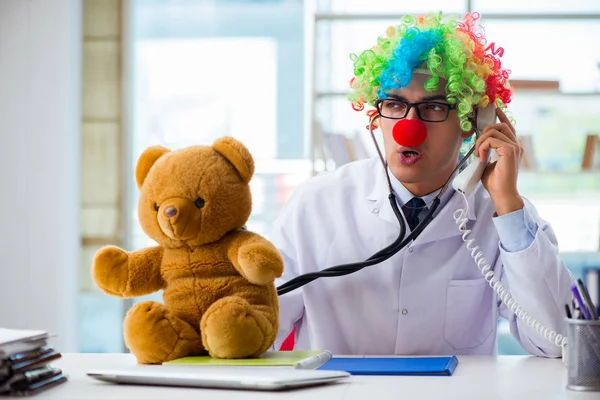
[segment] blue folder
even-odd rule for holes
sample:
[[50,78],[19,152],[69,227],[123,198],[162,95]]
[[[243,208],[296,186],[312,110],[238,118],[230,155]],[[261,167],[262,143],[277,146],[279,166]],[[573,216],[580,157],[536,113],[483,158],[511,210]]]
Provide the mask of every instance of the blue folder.
[[388,358],[366,357],[334,357],[319,368],[317,369],[326,370],[338,370],[345,371],[353,375],[443,375],[448,376],[452,375],[458,363],[457,356],[449,356],[447,357],[393,357]]

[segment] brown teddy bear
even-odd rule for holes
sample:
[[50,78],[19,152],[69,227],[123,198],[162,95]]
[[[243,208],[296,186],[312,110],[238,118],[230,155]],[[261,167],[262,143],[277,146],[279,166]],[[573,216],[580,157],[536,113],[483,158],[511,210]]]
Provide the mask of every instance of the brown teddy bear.
[[215,141],[212,146],[195,146],[175,151],[160,147],[149,147],[139,158],[135,173],[140,193],[138,207],[140,224],[148,236],[157,242],[158,246],[131,252],[112,246],[105,247],[96,254],[93,264],[93,276],[96,283],[105,293],[120,297],[132,297],[150,294],[162,289],[164,304],[151,301],[141,302],[129,310],[124,321],[124,338],[128,347],[140,363],[155,364],[187,356],[210,354],[214,358],[242,358],[259,356],[273,345],[278,328],[278,301],[274,280],[283,273],[283,261],[277,249],[266,239],[244,229],[252,208],[249,182],[254,172],[254,161],[248,150],[236,139],[225,137]]

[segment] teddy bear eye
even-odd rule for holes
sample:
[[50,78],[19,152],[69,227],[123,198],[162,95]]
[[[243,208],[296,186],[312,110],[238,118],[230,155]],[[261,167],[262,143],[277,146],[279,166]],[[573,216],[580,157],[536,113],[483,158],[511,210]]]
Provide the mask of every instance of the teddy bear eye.
[[155,211],[159,211],[159,205],[156,203],[154,203],[154,207]]
[[195,203],[196,207],[200,208],[204,207],[205,203],[204,199],[203,199],[199,197],[195,200],[194,205]]

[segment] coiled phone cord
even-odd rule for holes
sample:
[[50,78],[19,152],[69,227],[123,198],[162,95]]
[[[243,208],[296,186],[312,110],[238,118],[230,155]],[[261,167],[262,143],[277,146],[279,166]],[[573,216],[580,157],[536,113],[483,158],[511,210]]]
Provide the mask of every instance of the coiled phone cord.
[[462,233],[462,238],[465,243],[466,248],[470,253],[478,268],[491,288],[495,291],[501,300],[515,315],[549,341],[557,346],[565,348],[567,344],[567,338],[548,328],[533,317],[520,305],[516,302],[501,282],[495,275],[491,266],[485,258],[479,246],[475,243],[475,239],[471,238],[467,238],[472,231],[466,228],[468,205],[466,198],[463,193],[467,206],[467,210],[459,209],[454,212],[453,217],[459,229]]

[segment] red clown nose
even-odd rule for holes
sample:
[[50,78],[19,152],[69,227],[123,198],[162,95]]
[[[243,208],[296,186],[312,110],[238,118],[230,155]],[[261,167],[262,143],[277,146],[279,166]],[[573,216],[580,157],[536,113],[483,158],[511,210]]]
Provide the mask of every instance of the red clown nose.
[[412,147],[417,147],[425,141],[427,136],[427,129],[424,123],[418,119],[402,119],[395,124],[392,131],[394,140],[401,146]]

